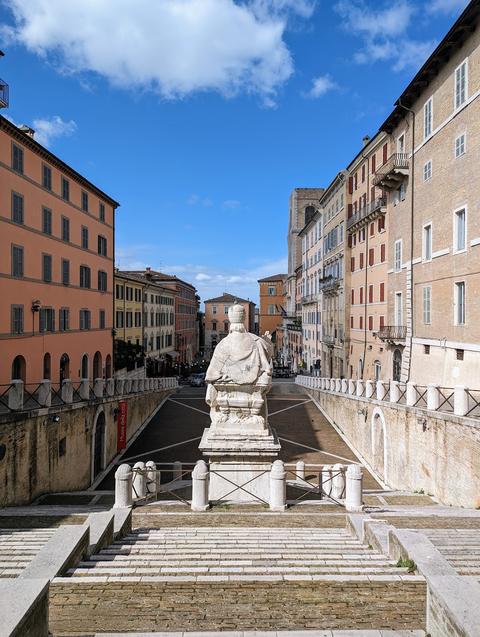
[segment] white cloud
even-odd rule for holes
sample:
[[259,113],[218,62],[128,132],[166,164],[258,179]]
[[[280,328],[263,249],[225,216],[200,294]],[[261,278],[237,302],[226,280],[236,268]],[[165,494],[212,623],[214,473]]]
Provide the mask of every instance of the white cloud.
[[213,205],[213,201],[208,197],[202,197],[197,194],[192,194],[187,198],[186,203],[191,206],[197,206],[199,205],[205,207],[210,207]]
[[202,281],[206,281],[211,280],[212,277],[210,275],[200,272],[195,276],[195,280],[200,282]]
[[431,0],[426,3],[426,8],[429,13],[437,13],[452,14],[464,9],[467,5],[469,0]]
[[326,75],[317,77],[312,80],[312,87],[306,94],[307,97],[316,98],[320,97],[332,90],[338,88],[337,84],[333,81],[329,75]]
[[234,209],[238,208],[241,204],[240,200],[230,199],[228,200],[223,201],[222,206],[225,208],[230,209]]
[[361,0],[340,0],[334,7],[344,21],[344,27],[350,31],[364,35],[370,38],[397,36],[405,32],[409,24],[414,11],[413,6],[405,0],[401,0],[390,6],[390,5],[383,9],[373,9],[369,7]]
[[195,91],[212,90],[229,97],[242,92],[257,94],[270,106],[274,101],[277,91],[293,73],[293,60],[283,37],[292,13],[305,19],[312,15],[315,2],[308,0],[173,0],[67,0],[3,0],[14,15],[14,26],[2,28],[2,35],[22,44],[29,50],[56,62],[63,72],[79,73],[92,72],[106,78],[114,85],[124,89],[153,91],[165,98],[181,98]]
[[69,136],[73,135],[77,129],[77,125],[74,120],[64,121],[60,116],[56,115],[49,118],[39,118],[33,120],[32,126],[35,131],[35,139],[41,144],[48,147],[52,144],[54,140],[60,137]]

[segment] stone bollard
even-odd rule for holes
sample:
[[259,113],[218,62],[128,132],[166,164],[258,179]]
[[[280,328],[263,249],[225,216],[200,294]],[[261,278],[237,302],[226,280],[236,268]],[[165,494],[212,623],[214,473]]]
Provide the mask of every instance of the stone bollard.
[[287,507],[286,504],[286,473],[283,461],[281,460],[275,460],[272,465],[270,476],[270,510],[275,511],[285,511]]
[[353,379],[349,379],[348,382],[348,394],[350,395],[354,395],[356,390],[356,385],[354,380]]
[[359,379],[356,382],[356,396],[361,397],[363,393],[364,389],[364,384],[363,380]]
[[109,377],[106,381],[106,395],[111,398],[114,394],[115,388],[114,379]]
[[38,392],[38,400],[39,404],[43,407],[51,407],[51,380],[44,379],[40,385]]
[[146,495],[146,486],[145,463],[140,461],[135,464],[133,468],[132,491],[132,495],[133,499],[144,498]]
[[340,393],[342,388],[342,380],[340,379],[335,379],[335,391],[338,393]]
[[296,462],[295,477],[296,475],[295,480],[298,482],[304,483],[305,481],[305,462],[301,460],[300,460]]
[[209,509],[208,493],[209,471],[206,462],[203,460],[198,460],[192,472],[192,492],[191,511],[205,511]]
[[128,394],[132,393],[132,379],[125,379],[124,386],[124,394]]
[[341,379],[341,392],[345,394],[348,390],[348,380],[344,378],[345,379]]
[[82,400],[89,400],[90,396],[90,391],[89,380],[87,379],[81,379],[80,381],[79,388],[78,392]]
[[125,380],[123,379],[115,379],[115,394],[118,395],[123,395],[124,393]]
[[385,381],[377,380],[376,389],[376,396],[377,400],[383,400],[386,394],[386,385]]
[[427,409],[435,411],[437,410],[440,404],[440,396],[439,387],[434,384],[429,384],[427,387]]
[[130,392],[133,393],[137,393],[139,390],[139,379],[131,379]]
[[139,392],[143,392],[144,390],[145,392],[147,379],[143,378],[139,378],[138,380],[138,384],[137,391]]
[[173,479],[174,481],[178,481],[182,479],[182,463],[179,461],[175,461],[173,464]]
[[332,478],[331,469],[332,469],[330,465],[324,465],[321,472],[321,484],[322,494],[329,496],[332,490],[332,483],[331,476]]
[[368,398],[372,398],[374,394],[375,390],[375,381],[370,380],[366,380],[365,383],[365,397]]
[[363,489],[362,485],[363,481],[363,477],[362,466],[355,464],[353,464],[348,466],[346,473],[346,482],[345,505],[347,511],[352,512],[358,512],[363,510]]
[[146,472],[146,491],[147,495],[156,493],[156,466],[154,461],[148,461],[145,466]]
[[24,397],[24,384],[22,380],[12,380],[8,392],[8,405],[9,409],[14,410],[19,410],[23,409]]
[[407,382],[406,387],[406,405],[409,406],[414,406],[416,402],[417,399],[416,394],[416,387],[415,383],[411,382]]
[[132,480],[133,474],[130,465],[126,464],[121,464],[115,473],[115,497],[114,508],[131,507],[133,503],[132,494]]
[[73,402],[73,387],[72,383],[70,379],[64,379],[62,383],[61,390],[61,398],[64,403],[68,404]]
[[469,409],[469,404],[467,391],[469,390],[464,386],[454,386],[454,414],[458,416],[462,416],[466,415]]
[[399,385],[398,381],[391,380],[390,383],[390,402],[393,403],[397,403],[399,402],[400,394]]
[[103,398],[104,394],[104,388],[105,384],[103,379],[101,378],[96,378],[94,382],[94,394],[96,398]]
[[344,497],[345,485],[345,481],[344,468],[342,464],[335,464],[332,470],[333,474],[332,479],[332,486],[331,497],[337,499],[341,499]]

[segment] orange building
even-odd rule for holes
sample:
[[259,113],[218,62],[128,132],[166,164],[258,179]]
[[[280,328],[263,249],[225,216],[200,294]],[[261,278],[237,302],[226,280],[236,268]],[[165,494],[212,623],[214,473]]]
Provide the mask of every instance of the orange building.
[[285,313],[286,293],[285,287],[287,274],[278,274],[258,280],[260,290],[259,327],[259,334],[262,335],[268,330],[272,336],[275,341],[276,331],[282,324],[282,318]]
[[242,299],[226,292],[221,296],[205,300],[205,351],[207,358],[210,358],[218,342],[228,335],[229,331],[228,309],[235,304],[243,305],[245,312],[244,324],[247,331],[253,333],[255,326],[255,304],[249,300]]
[[114,213],[119,204],[34,140],[34,131],[26,127],[19,128],[0,116],[0,229],[1,233],[0,268],[0,286],[2,302],[0,306],[0,384],[7,384],[12,379],[21,379],[29,385],[38,384],[43,378],[58,383],[64,379],[108,377],[112,376],[113,325]]

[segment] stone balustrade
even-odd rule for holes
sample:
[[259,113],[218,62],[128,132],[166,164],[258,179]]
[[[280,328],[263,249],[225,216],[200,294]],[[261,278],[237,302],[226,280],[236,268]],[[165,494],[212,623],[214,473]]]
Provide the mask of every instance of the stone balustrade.
[[420,408],[431,411],[448,413],[457,416],[467,416],[473,418],[480,418],[480,390],[472,390],[464,386],[456,386],[452,388],[444,388],[434,384],[422,386],[412,382],[404,383],[398,381],[372,380],[334,379],[319,377],[314,377],[299,375],[294,382],[302,387],[339,394],[354,398],[366,398],[388,403]]
[[51,380],[45,379],[37,384],[26,384],[20,380],[13,380],[0,397],[0,414],[15,411],[29,411],[41,408],[81,402],[85,401],[119,397],[131,394],[169,390],[175,390],[178,386],[178,377],[163,377],[161,378],[145,378],[132,380],[108,378],[109,379],[98,378],[94,380],[93,385],[87,378],[74,382],[70,379],[64,379],[59,387],[53,388]]

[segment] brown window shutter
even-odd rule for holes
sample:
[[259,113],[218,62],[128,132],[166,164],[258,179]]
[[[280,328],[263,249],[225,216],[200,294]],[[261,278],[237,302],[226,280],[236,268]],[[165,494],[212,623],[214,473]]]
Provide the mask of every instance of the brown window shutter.
[[353,207],[351,203],[349,203],[348,206],[348,218],[351,218],[353,214]]
[[353,192],[353,177],[351,176],[349,177],[348,186],[348,190],[349,194],[352,194]]
[[386,162],[388,158],[388,147],[387,143],[385,143],[382,150],[383,150],[383,163],[387,163]]

